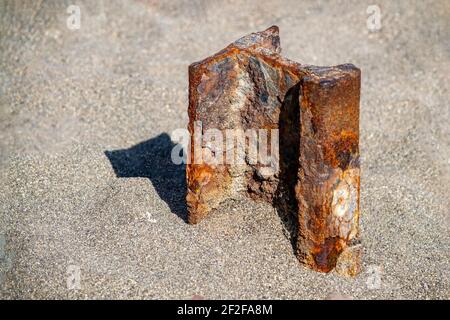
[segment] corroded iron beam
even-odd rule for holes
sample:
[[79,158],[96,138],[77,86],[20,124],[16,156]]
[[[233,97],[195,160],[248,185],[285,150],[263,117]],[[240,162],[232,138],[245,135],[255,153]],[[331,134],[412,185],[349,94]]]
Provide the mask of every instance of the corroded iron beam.
[[[189,223],[197,223],[226,200],[245,196],[272,203],[278,210],[294,216],[297,224],[297,251],[299,260],[314,270],[328,272],[335,268],[339,272],[351,275],[358,273],[360,252],[358,240],[359,200],[359,114],[360,70],[350,64],[333,67],[318,67],[302,65],[282,57],[278,28],[274,26],[262,32],[254,33],[239,39],[215,55],[189,66],[189,130],[191,137],[189,160],[186,171],[188,188],[187,197]],[[265,153],[260,151],[267,145]]]

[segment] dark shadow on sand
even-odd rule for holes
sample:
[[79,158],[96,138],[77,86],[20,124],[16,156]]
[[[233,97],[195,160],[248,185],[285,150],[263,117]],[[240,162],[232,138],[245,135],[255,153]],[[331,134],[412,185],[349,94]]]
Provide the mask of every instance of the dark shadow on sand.
[[122,149],[104,152],[109,160],[118,178],[134,178],[138,177],[147,178],[151,181],[160,198],[168,204],[170,210],[186,222],[187,222],[187,210],[185,197],[186,193],[185,164],[175,165],[171,159],[171,151],[176,144],[173,143],[167,133],[163,133],[155,137],[126,149]]

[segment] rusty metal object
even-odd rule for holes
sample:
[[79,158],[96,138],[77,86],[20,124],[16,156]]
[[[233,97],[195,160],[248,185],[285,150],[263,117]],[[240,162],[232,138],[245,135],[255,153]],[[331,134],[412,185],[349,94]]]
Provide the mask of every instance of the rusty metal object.
[[359,125],[360,71],[352,65],[342,65],[335,67],[325,68],[307,67],[309,74],[302,79],[301,85],[300,158],[296,194],[298,202],[298,213],[299,233],[297,248],[299,260],[318,271],[329,272],[335,267],[341,253],[350,246],[358,243],[359,199],[360,178],[359,161]]
[[[274,26],[266,30],[243,37],[213,56],[189,66],[189,131],[191,135],[190,158],[187,167],[187,199],[189,223],[197,223],[226,200],[246,196],[273,204],[278,210],[294,216],[298,226],[297,249],[299,260],[314,270],[329,272],[338,265],[339,272],[351,275],[357,274],[359,255],[349,248],[358,242],[359,196],[359,155],[358,142],[360,75],[359,69],[350,64],[333,67],[318,67],[302,65],[281,57],[278,27]],[[226,147],[213,149],[201,136],[210,129],[220,131],[227,141],[240,141],[245,145],[247,140],[239,140],[240,136],[233,136],[236,131],[244,133],[251,129],[264,129],[268,131],[267,141],[280,146],[275,150],[270,150],[270,155],[275,161],[263,163],[249,161],[248,149],[244,163],[229,161],[204,161],[210,159],[232,160]]]
[[[187,174],[188,188],[187,201],[189,214],[188,218],[190,223],[196,223],[226,199],[238,197],[242,193],[248,194],[255,198],[263,198],[271,201],[276,193],[279,179],[276,174],[264,174],[264,169],[256,164],[224,164],[212,165],[196,160],[196,155],[208,155],[209,149],[205,143],[196,141],[201,133],[210,129],[243,131],[254,128],[278,129],[282,103],[286,94],[300,79],[300,73],[297,64],[281,58],[278,54],[280,52],[278,28],[273,27],[261,33],[255,33],[240,39],[215,55],[197,63],[193,63],[189,68],[189,130],[191,134],[191,163],[187,165]],[[201,122],[201,128],[195,127],[195,122]],[[224,134],[228,140],[234,138]]]

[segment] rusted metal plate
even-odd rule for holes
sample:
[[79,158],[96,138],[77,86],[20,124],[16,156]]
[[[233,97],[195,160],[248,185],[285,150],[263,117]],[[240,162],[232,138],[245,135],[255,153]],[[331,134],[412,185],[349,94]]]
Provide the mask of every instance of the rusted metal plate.
[[352,65],[343,65],[335,67],[325,68],[308,67],[308,75],[301,80],[300,107],[300,157],[296,194],[298,202],[298,222],[299,230],[297,248],[300,260],[315,270],[329,272],[335,267],[339,256],[347,247],[357,242],[358,233],[360,180],[359,159],[359,111],[360,89],[360,71]]
[[[191,160],[187,167],[188,192],[187,197],[190,223],[196,223],[226,199],[237,197],[242,194],[248,194],[254,198],[259,198],[271,201],[277,191],[279,179],[276,168],[258,163],[231,161],[224,150],[220,150],[223,154],[222,160],[217,164],[204,161],[210,151],[206,142],[200,141],[199,136],[210,130],[221,130],[224,140],[237,140],[236,136],[249,130],[266,130],[268,142],[272,139],[272,130],[278,130],[282,105],[286,94],[300,79],[299,65],[282,58],[278,53],[280,53],[278,27],[272,27],[263,32],[251,34],[238,40],[217,54],[202,61],[192,64],[189,69],[189,130],[191,134]],[[205,156],[201,160],[200,155]]]

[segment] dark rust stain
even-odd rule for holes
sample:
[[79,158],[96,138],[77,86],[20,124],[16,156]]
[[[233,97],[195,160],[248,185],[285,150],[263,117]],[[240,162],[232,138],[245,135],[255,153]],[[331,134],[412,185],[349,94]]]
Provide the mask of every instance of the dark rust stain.
[[318,271],[323,272],[330,272],[336,265],[337,260],[339,256],[343,250],[342,240],[338,237],[329,237],[331,238],[326,238],[324,242],[320,244],[313,247],[312,252]]

